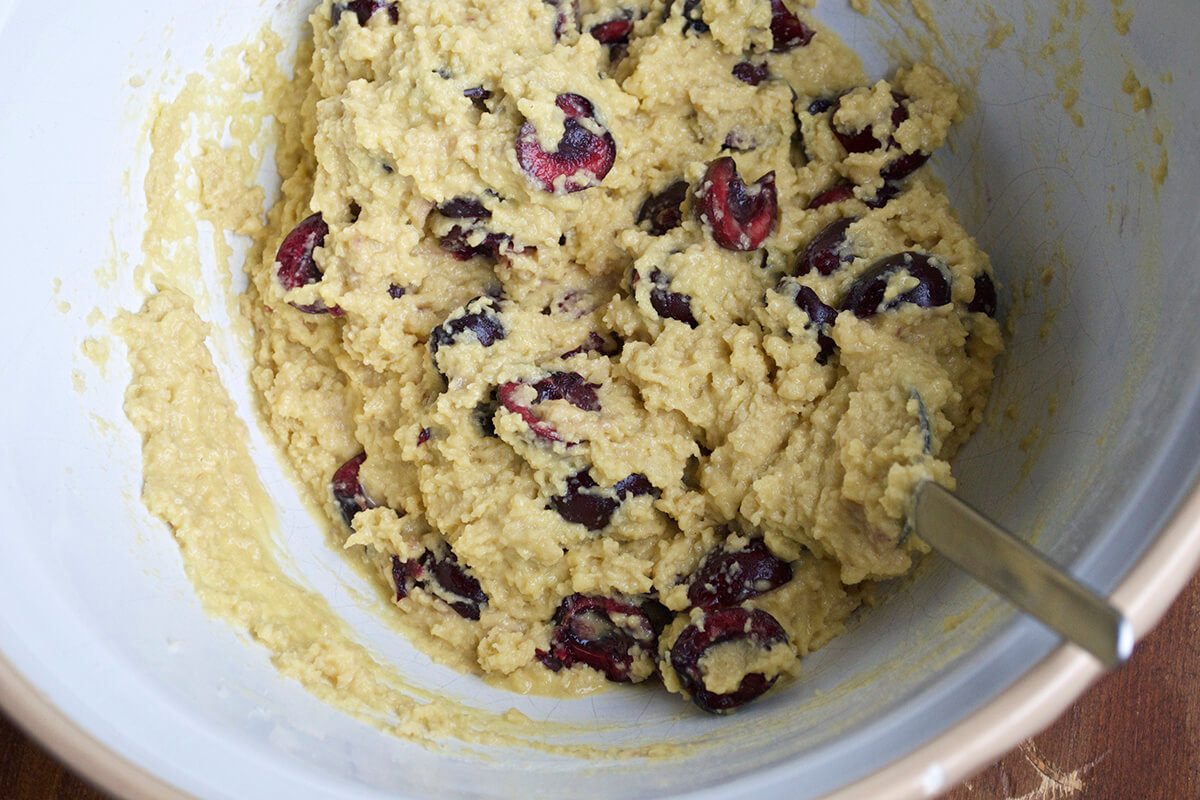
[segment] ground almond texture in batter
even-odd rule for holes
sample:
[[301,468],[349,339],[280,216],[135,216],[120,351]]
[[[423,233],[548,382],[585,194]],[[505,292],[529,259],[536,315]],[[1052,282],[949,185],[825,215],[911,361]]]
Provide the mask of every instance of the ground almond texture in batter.
[[872,582],[905,574],[925,547],[903,527],[910,493],[924,479],[954,488],[948,461],[979,423],[1002,345],[989,260],[963,228],[924,164],[961,114],[958,94],[937,70],[919,64],[871,84],[852,53],[796,3],[779,0],[402,0],[325,1],[312,15],[313,54],[303,106],[281,115],[287,127],[278,158],[284,182],[243,307],[256,328],[255,381],[267,423],[306,492],[351,549],[368,557],[416,643],[441,661],[517,691],[574,694],[622,681],[658,680],[710,712],[732,711],[798,671],[799,659],[838,634]]

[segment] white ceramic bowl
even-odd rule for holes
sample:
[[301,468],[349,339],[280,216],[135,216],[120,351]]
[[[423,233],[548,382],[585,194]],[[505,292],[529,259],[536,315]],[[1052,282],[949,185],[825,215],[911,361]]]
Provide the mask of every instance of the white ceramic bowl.
[[[456,756],[400,742],[328,708],[274,672],[263,651],[199,610],[170,534],[139,505],[140,443],[119,410],[127,374],[122,351],[90,313],[137,307],[146,122],[152,97],[170,94],[217,49],[250,37],[265,20],[295,38],[309,2],[44,3],[0,1],[0,72],[7,77],[0,107],[0,198],[11,296],[2,315],[6,392],[0,426],[6,544],[0,567],[0,703],[48,747],[111,792],[136,798],[605,796],[912,797],[935,793],[1050,722],[1098,673],[1098,666],[936,560],[844,637],[807,660],[803,678],[730,719],[694,715],[660,694],[619,691],[568,703],[508,696],[431,665],[388,632],[368,608],[349,608],[348,619],[416,680],[489,709],[514,705],[535,718],[607,722],[595,741],[698,743],[695,753],[678,761],[578,761],[522,751]],[[868,18],[825,2],[816,13],[857,48],[876,75],[918,55],[930,58],[975,96],[974,110],[934,161],[973,230],[994,259],[1012,329],[988,423],[957,461],[962,494],[1119,602],[1143,635],[1190,576],[1200,550],[1200,499],[1195,486],[1200,449],[1200,272],[1195,265],[1200,229],[1192,188],[1200,183],[1200,50],[1194,46],[1195,9],[1189,0],[1156,0],[1126,7],[1109,2],[937,4],[935,33],[882,0]],[[327,550],[268,455],[260,458],[299,569],[318,589],[334,592],[357,581]],[[1152,92],[1151,107],[1135,111],[1127,76],[1130,72]],[[245,366],[228,357],[223,370],[243,400]],[[1126,11],[1134,13],[1125,36],[1117,30]]]

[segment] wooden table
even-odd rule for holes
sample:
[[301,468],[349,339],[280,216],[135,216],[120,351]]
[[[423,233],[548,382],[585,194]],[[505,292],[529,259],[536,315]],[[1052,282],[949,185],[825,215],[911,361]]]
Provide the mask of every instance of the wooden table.
[[[948,793],[942,800],[1195,800],[1200,797],[1200,577],[1182,594],[1160,626],[1139,645],[1129,665],[1093,686],[1053,727],[1024,744],[994,765]],[[107,800],[104,796],[68,772],[0,716],[0,797],[4,800]]]

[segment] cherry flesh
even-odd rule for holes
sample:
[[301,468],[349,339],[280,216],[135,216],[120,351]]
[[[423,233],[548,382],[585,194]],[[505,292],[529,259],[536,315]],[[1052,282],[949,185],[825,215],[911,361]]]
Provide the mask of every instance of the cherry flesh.
[[691,578],[688,590],[688,598],[692,606],[707,610],[733,606],[783,585],[792,579],[791,565],[773,554],[761,539],[753,539],[743,548],[731,551],[722,549],[711,553],[705,558]]
[[858,217],[843,217],[832,222],[814,236],[797,259],[793,272],[797,276],[804,276],[814,271],[823,276],[828,276],[844,265],[852,255],[846,251],[846,235],[848,227],[858,220]]
[[731,692],[719,694],[706,689],[699,661],[709,649],[723,643],[744,640],[757,647],[765,649],[788,639],[786,632],[774,617],[760,609],[749,610],[739,606],[719,609],[705,613],[701,622],[688,625],[679,635],[670,651],[670,659],[683,687],[698,707],[711,713],[727,713],[761,696],[775,683],[777,676],[768,677],[760,673],[748,673],[742,679],[738,687]]
[[[278,250],[275,258],[277,279],[286,292],[307,285],[319,282],[324,276],[314,257],[314,250],[322,245],[329,230],[321,213],[317,212],[304,219],[285,237]],[[336,306],[330,307],[319,300],[311,304],[303,305],[288,303],[303,313],[317,314],[327,313],[340,317],[344,312]]]
[[738,173],[735,161],[726,155],[712,162],[696,192],[696,213],[701,222],[709,227],[717,244],[726,249],[744,252],[757,250],[776,226],[777,200],[774,172],[768,172],[756,181],[751,192]]
[[[536,185],[548,192],[577,192],[597,185],[610,171],[615,161],[616,145],[610,133],[596,134],[580,123],[579,119],[594,119],[594,107],[590,101],[578,94],[559,94],[555,104],[566,116],[563,135],[555,151],[550,153],[543,150],[538,141],[536,130],[530,121],[523,123],[516,141],[517,160],[522,169]],[[555,183],[562,178],[560,190]]]
[[576,593],[566,597],[554,615],[550,651],[538,651],[538,658],[551,670],[556,671],[581,663],[603,673],[612,682],[627,682],[633,680],[632,671],[636,660],[656,658],[659,627],[640,605],[613,598]]
[[[882,258],[854,281],[841,303],[841,310],[849,310],[861,319],[869,318],[882,311],[894,308],[904,303],[911,303],[928,309],[950,303],[950,283],[946,273],[928,254],[914,251],[907,251]],[[886,292],[889,281],[902,271],[919,281],[916,286],[885,303]]]
[[680,225],[682,221],[682,205],[686,198],[688,182],[680,180],[672,183],[657,195],[652,195],[645,200],[639,211],[636,219],[637,225],[645,225],[653,236],[661,236]]
[[567,478],[565,494],[551,498],[551,505],[564,520],[583,525],[591,531],[598,531],[606,527],[623,500],[628,496],[657,495],[658,491],[643,474],[635,473],[617,482],[610,493],[602,492],[586,468]]
[[[398,599],[404,599],[414,587],[420,587],[443,600],[461,617],[471,620],[479,620],[482,606],[487,605],[488,599],[477,579],[467,573],[452,550],[447,548],[445,555],[439,557],[429,550],[424,551],[417,559],[402,561],[396,556],[392,556],[392,575]],[[451,595],[447,600],[443,595]]]
[[375,503],[366,493],[359,479],[360,469],[366,458],[365,453],[361,453],[347,461],[335,471],[331,481],[331,490],[347,526],[353,528],[353,518],[358,512],[377,507]]
[[786,52],[800,46],[806,46],[811,40],[814,34],[813,30],[788,10],[782,0],[771,0],[772,19],[770,24],[773,40],[772,52]]

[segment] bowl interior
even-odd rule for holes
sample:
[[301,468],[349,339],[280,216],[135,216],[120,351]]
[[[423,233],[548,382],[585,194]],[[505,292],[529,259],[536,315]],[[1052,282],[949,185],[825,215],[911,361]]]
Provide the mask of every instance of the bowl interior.
[[[103,319],[141,303],[147,115],[213,58],[209,44],[232,45],[254,36],[265,22],[293,40],[303,28],[308,2],[220,2],[148,7],[118,0],[72,6],[70,27],[47,26],[39,4],[0,3],[0,65],[13,79],[0,112],[2,218],[10,220],[10,272],[17,291],[3,318],[6,372],[15,379],[0,426],[0,474],[10,521],[7,558],[0,560],[0,599],[10,611],[0,623],[0,652],[46,698],[119,755],[196,796],[419,797],[561,796],[564,779],[581,794],[619,798],[753,789],[767,796],[814,797],[866,775],[919,746],[996,695],[1051,650],[1058,640],[935,558],[854,624],[850,633],[807,659],[801,679],[731,718],[700,717],[653,690],[612,692],[572,702],[512,696],[431,664],[384,623],[357,576],[330,550],[257,431],[251,435],[265,484],[277,503],[287,570],[336,604],[356,633],[416,683],[466,704],[574,726],[548,736],[632,748],[661,741],[688,745],[677,759],[578,760],[528,751],[431,750],[397,740],[320,702],[279,674],[247,636],[205,615],[187,583],[172,536],[140,503],[140,442],[119,409],[129,370]],[[1010,333],[987,422],[955,463],[961,495],[1103,591],[1116,586],[1196,475],[1195,436],[1200,426],[1200,363],[1191,357],[1200,335],[1200,272],[1192,265],[1200,224],[1187,193],[1200,179],[1200,134],[1192,125],[1200,100],[1200,52],[1171,32],[1189,29],[1195,12],[1186,0],[1143,3],[1124,32],[1110,4],[965,3],[939,8],[925,26],[881,3],[868,16],[825,3],[815,13],[862,54],[870,74],[881,76],[916,58],[931,60],[967,90],[973,108],[934,162],[970,229],[992,256]],[[243,353],[223,303],[213,303],[214,351],[233,397],[249,410]],[[1150,90],[1150,107],[1139,106],[1138,85]],[[221,291],[221,276],[208,275],[209,292]]]

